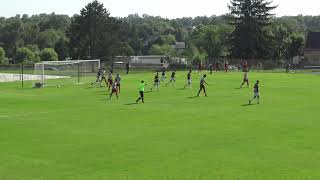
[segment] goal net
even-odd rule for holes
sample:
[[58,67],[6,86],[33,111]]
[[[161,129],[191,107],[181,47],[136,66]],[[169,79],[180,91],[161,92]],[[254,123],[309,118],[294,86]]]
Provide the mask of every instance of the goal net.
[[99,70],[100,66],[100,60],[73,60],[71,61],[45,61],[38,63],[36,63],[34,69],[34,73],[37,77],[37,82],[41,83],[44,86],[51,86],[68,84],[83,83],[93,79],[87,77],[94,77]]

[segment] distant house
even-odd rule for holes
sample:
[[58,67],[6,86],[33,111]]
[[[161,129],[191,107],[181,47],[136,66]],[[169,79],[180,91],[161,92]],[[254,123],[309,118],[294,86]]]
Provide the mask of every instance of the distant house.
[[185,49],[186,47],[186,43],[184,42],[176,42],[175,45],[172,45],[172,48],[177,50],[180,49]]
[[156,64],[158,65],[167,63],[167,57],[165,56],[155,55],[152,55],[148,56],[131,56],[127,57],[123,56],[117,56],[113,58],[113,61],[116,62],[128,62],[132,64]]
[[307,36],[306,44],[305,48],[304,53],[305,64],[314,65],[320,65],[320,32],[309,32]]

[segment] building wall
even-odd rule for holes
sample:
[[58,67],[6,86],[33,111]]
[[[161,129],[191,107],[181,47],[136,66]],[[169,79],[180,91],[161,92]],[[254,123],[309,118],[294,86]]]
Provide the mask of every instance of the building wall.
[[309,50],[305,51],[304,55],[305,59],[305,64],[314,65],[320,65],[320,50]]

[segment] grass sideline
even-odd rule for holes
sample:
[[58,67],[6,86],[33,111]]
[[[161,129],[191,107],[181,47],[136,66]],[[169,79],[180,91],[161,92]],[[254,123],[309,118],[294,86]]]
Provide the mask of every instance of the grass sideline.
[[[137,86],[140,80],[145,80],[151,88],[154,74],[149,73],[128,75],[123,75],[122,90],[119,100],[108,100],[105,88],[92,87],[88,84],[78,85],[67,85],[60,88],[51,87],[42,89],[19,88],[19,83],[0,83],[0,107],[0,179],[21,180],[29,179],[66,180],[72,179],[85,180],[105,179],[122,180],[173,180],[240,179],[250,180],[265,179],[319,179],[320,171],[318,171],[320,154],[319,133],[320,122],[319,99],[319,75],[267,73],[249,73],[250,82],[260,79],[261,104],[247,106],[248,99],[252,96],[252,88],[239,89],[242,78],[242,73],[218,73],[207,77],[209,97],[193,98],[197,93],[200,75],[193,73],[193,89],[182,89],[186,81],[186,72],[177,72],[177,87],[161,87],[160,92],[146,92],[145,104],[134,104],[138,96]],[[85,82],[95,81],[94,77]],[[25,86],[31,88],[31,82]]]

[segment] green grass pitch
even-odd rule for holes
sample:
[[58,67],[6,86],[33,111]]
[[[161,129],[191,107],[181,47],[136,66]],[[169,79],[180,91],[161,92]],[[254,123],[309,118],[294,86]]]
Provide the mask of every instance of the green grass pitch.
[[[139,81],[143,79],[149,84],[147,91],[151,87],[154,75],[150,73],[123,75],[122,90],[119,101],[114,97],[111,101],[107,100],[106,88],[92,87],[88,84],[78,85],[66,85],[60,88],[52,87],[40,89],[31,89],[31,83],[27,83],[26,88],[20,89],[18,83],[0,83],[0,179],[11,180],[137,180],[237,180],[279,179],[283,180],[320,179],[320,132],[320,107],[319,103],[320,75],[268,73],[249,73],[250,82],[260,79],[261,104],[247,106],[248,100],[253,95],[252,88],[239,89],[243,73],[218,73],[207,77],[209,97],[193,98],[197,93],[200,75],[193,73],[193,89],[181,89],[186,81],[186,72],[177,72],[177,87],[161,87],[160,92],[146,92],[145,97],[145,104],[133,104],[139,95],[137,88]],[[87,82],[95,80],[92,76]]]

